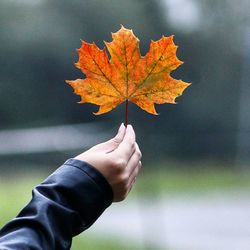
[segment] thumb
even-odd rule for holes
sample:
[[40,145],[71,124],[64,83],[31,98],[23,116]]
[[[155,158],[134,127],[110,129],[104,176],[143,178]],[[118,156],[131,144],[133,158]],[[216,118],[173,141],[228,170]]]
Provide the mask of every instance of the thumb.
[[117,132],[116,136],[109,140],[105,142],[98,145],[98,149],[101,150],[105,151],[105,153],[109,153],[113,151],[119,146],[123,139],[125,134],[126,129],[123,123],[122,123],[119,128],[118,132]]

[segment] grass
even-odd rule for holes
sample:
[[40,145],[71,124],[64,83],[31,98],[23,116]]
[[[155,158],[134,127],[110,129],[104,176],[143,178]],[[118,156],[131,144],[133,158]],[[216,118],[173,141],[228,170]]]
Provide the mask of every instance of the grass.
[[[14,177],[6,176],[0,176],[0,228],[10,220],[17,215],[17,214],[27,203],[31,198],[31,191],[33,187],[39,183],[46,177],[45,173],[34,172],[19,174]],[[130,242],[125,244],[114,240],[105,238],[100,235],[96,235],[96,237],[87,233],[83,233],[73,239],[73,241],[71,249],[74,250],[84,249],[95,250],[132,250],[143,250],[135,244]],[[155,247],[151,249],[157,250]]]
[[144,196],[153,196],[159,192],[164,194],[179,192],[177,193],[183,192],[210,191],[221,190],[242,189],[246,189],[250,191],[250,171],[245,171],[232,169],[222,168],[215,168],[208,165],[204,165],[200,167],[195,166],[191,168],[187,169],[181,168],[178,165],[170,170],[163,166],[156,166],[155,169],[151,168],[142,172],[137,181],[136,186],[136,190],[139,195]]
[[[204,191],[219,190],[244,189],[250,190],[250,176],[249,172],[242,172],[221,168],[215,169],[208,166],[203,166],[203,168],[194,168],[186,170],[177,166],[171,169],[183,169],[177,171],[169,170],[162,166],[157,166],[153,169],[149,169],[145,166],[139,177],[134,191],[131,196],[133,197],[133,193],[137,195],[133,198],[140,196],[152,197],[160,192],[166,194],[172,193]],[[20,210],[31,199],[31,190],[34,186],[42,181],[47,175],[47,173],[36,172],[35,170],[19,174],[17,173],[6,175],[0,175],[0,227],[16,215]],[[104,238],[100,235],[93,236],[86,233],[74,238],[72,248],[73,250],[86,249],[95,250],[100,249],[107,250],[131,250],[142,250],[130,241],[125,245],[121,242],[117,242],[117,240],[108,239]],[[152,249],[157,250],[153,247],[148,249]]]
[[[88,235],[85,237],[83,237],[84,232],[83,234],[78,236],[74,238],[73,243],[71,249],[74,250],[86,249],[93,250],[101,250],[99,249],[106,250],[143,250],[143,249],[135,244],[131,243],[132,242],[123,243],[104,238],[100,235],[95,237]],[[158,249],[154,247],[150,247],[146,249],[149,250],[156,250]]]

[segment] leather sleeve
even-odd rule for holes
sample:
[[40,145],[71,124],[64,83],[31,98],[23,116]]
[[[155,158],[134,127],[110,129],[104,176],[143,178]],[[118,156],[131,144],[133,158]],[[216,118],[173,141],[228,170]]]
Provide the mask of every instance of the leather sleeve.
[[106,180],[95,168],[84,162],[73,159],[69,159],[42,183],[33,189],[32,194],[32,199],[24,209],[20,212],[18,216],[2,228],[0,232],[0,250],[30,250],[55,250],[53,249],[63,250],[70,249],[72,237],[80,233],[92,225],[107,207],[112,203],[113,195],[111,187]]

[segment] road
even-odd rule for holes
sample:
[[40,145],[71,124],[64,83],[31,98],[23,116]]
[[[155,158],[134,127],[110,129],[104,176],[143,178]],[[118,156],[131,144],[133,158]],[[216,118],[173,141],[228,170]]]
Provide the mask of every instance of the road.
[[88,123],[83,124],[76,124],[46,127],[31,128],[11,130],[0,130],[0,157],[8,155],[33,154],[41,153],[56,152],[63,152],[73,150],[77,150],[91,147],[92,146],[105,140],[116,132],[106,131],[102,125],[103,124]]
[[126,201],[122,203],[112,205],[95,224],[89,231],[88,234],[100,234],[106,237],[112,237],[114,240],[134,242],[146,249],[145,244],[150,243],[163,249],[170,250],[250,250],[250,192],[241,190],[231,190],[233,191],[215,192],[205,192],[187,193],[167,195],[160,195],[152,199],[148,200],[130,198]]

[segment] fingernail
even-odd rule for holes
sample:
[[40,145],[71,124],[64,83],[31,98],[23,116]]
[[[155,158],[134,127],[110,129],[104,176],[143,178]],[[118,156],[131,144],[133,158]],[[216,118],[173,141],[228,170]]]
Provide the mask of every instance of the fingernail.
[[130,123],[129,125],[128,123],[127,128],[133,129],[132,125]]
[[124,127],[124,123],[122,123],[119,128],[118,131],[119,133],[123,128],[124,130],[125,125]]

